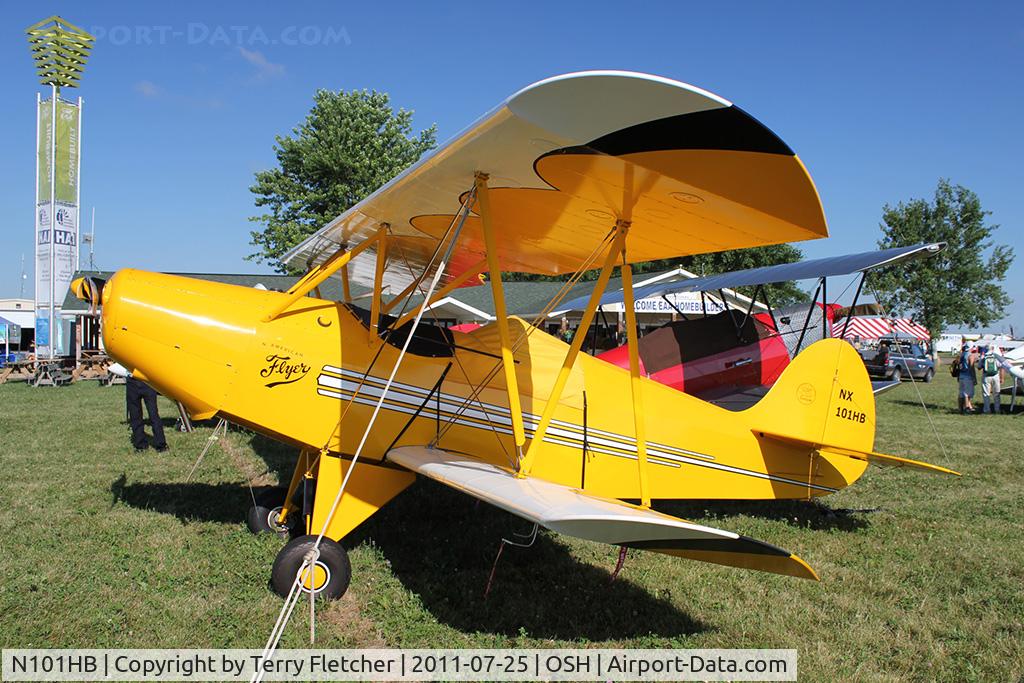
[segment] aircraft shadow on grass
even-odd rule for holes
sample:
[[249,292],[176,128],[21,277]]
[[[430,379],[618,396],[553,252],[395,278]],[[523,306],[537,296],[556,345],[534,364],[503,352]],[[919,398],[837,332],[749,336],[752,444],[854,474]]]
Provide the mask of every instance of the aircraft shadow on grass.
[[[927,409],[936,413],[943,414],[959,414],[959,409],[952,399],[949,404],[939,404],[928,402],[924,404]],[[919,401],[904,399],[892,399],[891,402],[897,404],[915,407],[919,407],[923,404]],[[1003,394],[1001,400],[1001,409],[1003,413],[1010,414],[1010,396]],[[980,389],[973,400],[974,407],[977,412],[981,412],[983,401],[982,401]],[[1024,406],[1018,403],[1012,413],[1013,414],[1024,412]]]
[[[123,474],[110,485],[113,504],[120,502],[135,508],[172,515],[184,522],[205,521],[232,524],[244,522],[246,512],[252,504],[252,496],[245,484],[231,483],[208,484],[200,482],[142,483],[127,483],[127,476]],[[253,489],[257,496],[265,487]]]
[[[712,628],[674,606],[672,591],[686,590],[685,586],[667,585],[653,592],[629,581],[629,559],[622,575],[613,582],[609,577],[617,559],[616,549],[608,546],[604,565],[577,560],[555,534],[541,533],[531,548],[505,547],[487,599],[483,596],[502,537],[514,539],[514,532],[528,532],[528,525],[514,516],[435,483],[421,480],[348,536],[344,543],[352,548],[366,542],[376,547],[389,563],[392,573],[440,621],[464,633],[480,632],[513,637],[525,633],[536,638],[601,641],[647,636],[670,638],[707,631]],[[173,515],[180,520],[240,524],[252,500],[245,483],[127,483],[124,475],[111,485],[113,499],[131,506]],[[834,509],[816,501],[662,501],[655,505],[661,511],[694,521],[720,526],[721,518],[748,516],[780,521],[801,528],[855,532],[869,525],[866,519],[855,511]],[[281,481],[289,480],[295,450],[255,435],[249,444]]]
[[[674,637],[708,631],[709,627],[672,604],[672,591],[686,588],[667,585],[653,593],[629,581],[629,559],[622,575],[613,582],[609,577],[617,559],[616,549],[608,546],[605,566],[578,561],[554,534],[541,533],[531,548],[505,547],[488,598],[483,596],[502,537],[518,540],[512,534],[530,530],[527,524],[514,516],[435,483],[421,480],[349,535],[344,542],[349,548],[370,542],[387,559],[395,577],[441,622],[465,633],[481,632],[514,637],[523,632],[538,638],[602,641],[645,636]],[[131,506],[172,515],[181,520],[240,524],[252,500],[244,483],[127,483],[124,475],[110,486],[114,499]],[[866,519],[855,511],[834,509],[816,501],[661,501],[656,509],[700,523],[738,516],[754,516],[814,530],[856,531],[869,525]],[[254,434],[250,444],[269,470],[288,482],[294,463],[294,449]]]
[[386,558],[395,577],[420,599],[426,609],[440,621],[465,633],[484,632],[513,637],[523,633],[535,638],[602,641],[643,636],[672,637],[708,631],[710,627],[677,608],[671,601],[673,591],[682,587],[666,585],[655,594],[629,581],[629,559],[619,579],[610,580],[619,553],[608,545],[603,566],[576,559],[556,535],[541,531],[530,548],[507,546],[502,552],[488,597],[483,597],[502,537],[519,542],[528,541],[512,534],[530,532],[530,525],[517,517],[434,482],[421,480],[353,532],[346,540],[347,544],[373,543]]
[[[955,396],[950,404],[939,404],[931,402],[924,402],[924,406],[930,411],[938,413],[946,413],[951,414],[959,412],[955,402]],[[916,408],[921,408],[922,402],[918,400],[906,399],[890,399],[890,402],[899,405],[904,405]]]
[[[513,637],[524,633],[535,638],[601,641],[644,636],[675,637],[707,631],[709,627],[671,604],[673,586],[664,586],[655,594],[628,581],[629,561],[618,579],[610,581],[618,551],[608,546],[606,567],[579,561],[551,534],[540,533],[531,548],[506,547],[498,564],[490,593],[485,600],[484,593],[502,537],[518,540],[512,534],[529,531],[528,525],[514,516],[430,481],[420,481],[348,536],[344,545],[372,544],[385,556],[395,577],[422,602],[436,619],[464,633],[480,632]],[[112,501],[174,516],[185,522],[204,521],[240,524],[251,501],[247,487],[238,484],[174,483],[128,483],[124,474],[111,484]]]
[[870,523],[863,513],[875,511],[833,508],[816,500],[783,500],[761,501],[731,500],[679,500],[675,501],[655,501],[653,507],[661,512],[695,522],[731,528],[720,520],[741,516],[747,516],[783,522],[788,525],[805,529],[853,532],[869,527]]
[[[542,533],[531,548],[505,547],[489,595],[483,596],[502,537],[514,539],[513,533],[528,531],[528,525],[514,516],[435,483],[421,480],[349,535],[344,543],[350,547],[372,543],[387,559],[396,578],[419,599],[435,618],[465,633],[480,632],[511,636],[528,633],[531,637],[599,641],[644,636],[673,637],[707,631],[709,627],[672,604],[672,591],[686,589],[668,584],[654,593],[629,581],[629,559],[623,574],[613,582],[609,578],[617,558],[616,548],[608,547],[605,565],[577,561],[555,535]],[[240,524],[252,500],[244,483],[126,483],[124,476],[110,486],[114,499],[135,507],[170,514],[183,521],[207,521]],[[779,521],[801,528],[855,532],[869,525],[866,519],[855,511],[834,509],[816,501],[663,501],[656,504],[658,510],[697,522],[722,526],[719,520],[743,515]],[[269,470],[288,482],[294,463],[294,449],[254,434],[250,444]]]

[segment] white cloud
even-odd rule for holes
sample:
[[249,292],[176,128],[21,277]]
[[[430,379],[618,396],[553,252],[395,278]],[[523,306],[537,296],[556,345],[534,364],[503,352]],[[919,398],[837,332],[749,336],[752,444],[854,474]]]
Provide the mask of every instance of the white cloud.
[[254,76],[254,80],[259,81],[281,76],[285,73],[285,69],[284,65],[271,62],[266,58],[264,54],[256,50],[248,50],[243,47],[238,46],[239,53],[244,60],[256,68],[256,72]]
[[135,84],[134,88],[138,93],[147,98],[153,98],[159,96],[162,91],[157,85],[146,79]]
[[133,89],[144,98],[158,100],[163,103],[168,103],[195,109],[201,109],[218,110],[224,108],[225,104],[222,99],[215,97],[207,97],[186,95],[170,92],[148,80],[136,82]]

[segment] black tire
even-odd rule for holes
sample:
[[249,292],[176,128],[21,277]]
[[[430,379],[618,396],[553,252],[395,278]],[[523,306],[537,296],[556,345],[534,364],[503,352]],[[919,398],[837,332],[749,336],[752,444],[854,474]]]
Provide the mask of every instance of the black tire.
[[934,370],[930,368],[925,374],[923,380],[925,383],[929,383],[933,380],[934,376]]
[[900,367],[896,366],[893,370],[890,377],[891,381],[895,381],[898,382],[902,380],[902,371]]
[[276,487],[264,491],[256,496],[256,504],[250,507],[246,515],[246,524],[251,533],[273,533],[284,538],[290,536],[294,520],[298,519],[301,515],[301,511],[293,509],[288,522],[284,525],[277,523],[277,518],[283,506],[287,490],[280,487]]
[[[347,552],[342,545],[326,537],[321,540],[314,578],[318,584],[313,591],[316,596],[329,600],[340,598],[347,590],[351,577],[351,567]],[[275,593],[283,597],[287,597],[309,551],[313,549],[316,539],[314,535],[305,535],[294,539],[284,546],[278,554],[273,565],[271,579],[271,586]],[[311,592],[306,581],[301,589],[304,594]]]

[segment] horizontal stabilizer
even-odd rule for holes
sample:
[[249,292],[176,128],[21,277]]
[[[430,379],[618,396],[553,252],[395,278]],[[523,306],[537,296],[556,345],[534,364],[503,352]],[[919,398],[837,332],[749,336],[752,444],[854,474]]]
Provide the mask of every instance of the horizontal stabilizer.
[[875,396],[885,393],[901,385],[901,381],[886,380],[888,381],[871,381],[872,391]]
[[840,455],[868,462],[875,465],[897,467],[909,467],[931,472],[961,476],[959,472],[940,466],[907,458],[879,453],[871,451],[861,451],[828,444],[816,443],[755,429],[755,433],[784,442],[804,444],[813,448],[824,454],[831,454]]
[[594,497],[576,489],[535,478],[518,478],[512,471],[467,456],[425,447],[403,447],[388,452],[388,460],[496,506],[529,521],[559,533],[599,542],[641,549],[708,562],[818,580],[817,574],[802,560],[784,549],[731,532],[700,525],[616,500]]

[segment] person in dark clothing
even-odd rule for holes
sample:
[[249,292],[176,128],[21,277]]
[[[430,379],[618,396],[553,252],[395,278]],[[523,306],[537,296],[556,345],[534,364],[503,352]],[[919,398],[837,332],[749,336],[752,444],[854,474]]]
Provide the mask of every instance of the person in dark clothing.
[[133,445],[137,453],[146,450],[148,446],[145,433],[142,409],[142,404],[144,401],[153,433],[153,447],[158,451],[166,451],[168,447],[166,441],[157,405],[157,394],[153,388],[141,381],[129,376],[126,380],[126,392],[127,410]]

